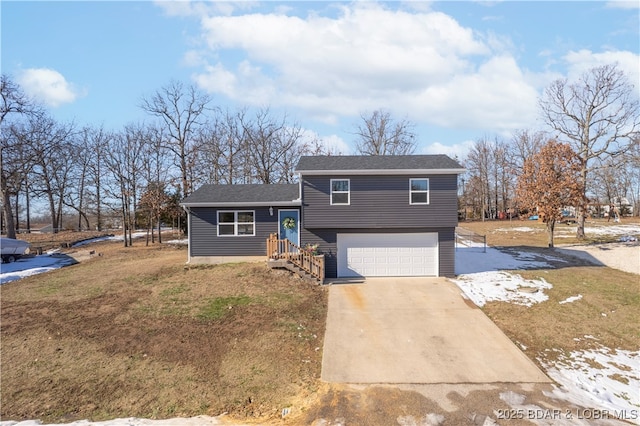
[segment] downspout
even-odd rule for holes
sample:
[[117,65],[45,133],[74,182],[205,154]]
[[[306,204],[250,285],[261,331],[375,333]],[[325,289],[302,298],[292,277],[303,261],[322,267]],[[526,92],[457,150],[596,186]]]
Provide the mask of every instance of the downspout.
[[188,206],[182,205],[183,210],[187,213],[187,221],[188,243],[188,255],[187,264],[190,264],[191,260],[191,212]]

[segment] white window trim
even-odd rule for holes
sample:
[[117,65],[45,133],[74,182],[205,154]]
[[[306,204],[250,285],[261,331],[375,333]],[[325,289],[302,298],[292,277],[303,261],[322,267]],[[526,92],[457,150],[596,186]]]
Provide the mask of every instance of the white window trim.
[[[430,203],[430,182],[429,178],[410,178],[409,181],[409,204],[412,205],[429,205]],[[426,180],[427,182],[427,188],[429,188],[425,191],[421,190],[412,190],[412,181],[414,181],[415,180]],[[412,195],[415,193],[426,193],[427,195],[427,200],[426,202],[422,202],[416,203],[412,202]]]
[[[250,237],[256,235],[256,219],[255,210],[216,210],[217,234],[218,237]],[[252,213],[253,217],[253,222],[243,222],[240,224],[247,224],[251,223],[253,226],[253,234],[238,234],[238,224],[239,226],[238,217],[238,213]],[[234,225],[234,234],[228,234],[220,235],[220,223],[219,213],[234,213],[234,219],[233,223],[229,222],[223,222],[222,225]]]
[[[330,179],[330,205],[350,205],[350,179]],[[348,183],[348,187],[349,187],[348,191],[333,191],[333,182],[335,181],[347,181]],[[334,203],[333,200],[333,195],[334,193],[338,194],[342,194],[346,193],[347,195],[347,203]]]

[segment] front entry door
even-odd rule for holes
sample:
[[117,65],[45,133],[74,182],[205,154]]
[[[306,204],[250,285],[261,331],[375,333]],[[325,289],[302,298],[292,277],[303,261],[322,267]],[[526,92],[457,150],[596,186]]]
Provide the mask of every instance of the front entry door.
[[[300,245],[299,234],[299,210],[279,210],[279,239],[287,239],[298,246]],[[288,223],[289,226],[285,227]]]

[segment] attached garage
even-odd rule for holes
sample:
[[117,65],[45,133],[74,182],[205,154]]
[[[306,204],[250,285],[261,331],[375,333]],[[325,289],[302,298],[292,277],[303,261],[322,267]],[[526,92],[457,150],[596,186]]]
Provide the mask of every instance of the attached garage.
[[338,233],[337,238],[337,264],[339,277],[346,277],[405,276],[438,276],[438,233],[376,233],[372,234],[356,233]]

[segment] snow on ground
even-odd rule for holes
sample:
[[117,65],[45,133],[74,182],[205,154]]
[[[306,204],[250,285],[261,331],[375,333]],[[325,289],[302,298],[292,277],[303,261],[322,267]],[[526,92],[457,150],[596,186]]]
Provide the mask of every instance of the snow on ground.
[[[616,225],[602,224],[596,224],[587,222],[585,225],[585,234],[588,236],[636,236],[640,235],[640,224],[628,224],[620,223]],[[575,236],[577,225],[573,225],[571,226],[556,226],[554,236],[558,238],[565,238]]]
[[[99,422],[90,422],[87,420],[83,420],[62,424],[49,424],[49,426],[139,426],[205,426],[220,425],[225,424],[217,418],[206,416],[199,416],[190,418],[178,418],[163,420],[154,420],[134,418],[117,419]],[[39,426],[43,424],[37,420],[29,420],[20,422],[10,421],[0,421],[0,426]]]
[[640,420],[640,352],[615,349],[610,349],[600,345],[597,349],[581,351],[573,351],[568,354],[560,354],[557,360],[551,364],[539,359],[545,368],[547,375],[561,385],[545,395],[558,399],[565,400],[584,407],[596,407],[601,410],[621,414],[613,417],[621,417],[639,424]]
[[[585,225],[585,234],[588,236],[622,236],[622,238],[636,238],[631,241],[637,241],[637,237],[640,233],[640,225],[636,224],[628,224],[620,223],[616,225],[591,223],[587,222]],[[512,227],[496,228],[493,232],[512,232],[537,233],[546,232],[545,227],[518,226],[520,227]],[[559,238],[567,238],[575,236],[577,225],[561,225],[559,224],[555,226],[554,237]]]
[[[554,424],[590,424],[589,417],[607,413],[612,417],[640,425],[640,353],[613,349],[601,346],[598,350],[578,351],[559,355],[559,361],[549,364],[543,364],[546,373],[559,384],[547,396],[591,408],[591,411],[569,413],[574,418],[554,418]],[[487,246],[486,253],[482,244],[464,242],[457,245],[456,252],[456,267],[457,279],[453,280],[476,305],[482,306],[489,301],[501,301],[529,306],[535,303],[544,303],[548,298],[544,290],[552,288],[553,283],[543,280],[526,280],[516,273],[506,271],[539,268],[553,268],[547,261],[564,262],[555,256],[526,253],[512,254]],[[613,235],[627,235],[640,233],[640,226],[611,227]],[[534,410],[533,414],[549,412],[539,407],[518,405],[518,398],[512,399],[511,408],[519,410]],[[622,248],[620,243],[614,243],[610,254],[615,256],[615,250],[630,250],[630,254],[638,257],[637,245]],[[559,304],[580,303],[582,294],[566,298]],[[609,264],[610,258],[600,258],[603,264]],[[583,420],[575,418],[582,413]]]
[[499,228],[495,229],[495,232],[529,232],[533,233],[546,231],[542,228],[536,228],[528,227],[520,226],[522,227],[506,228]]
[[76,261],[70,257],[53,252],[33,257],[22,258],[12,263],[2,263],[0,266],[0,285],[29,276],[39,274],[73,264]]
[[[24,257],[12,263],[4,263],[0,264],[0,285],[33,275],[47,272],[77,263],[74,259],[61,253],[59,249],[55,249],[41,255]],[[117,236],[108,236],[90,239],[76,243],[71,247],[75,248],[84,246],[92,243],[108,241],[123,241],[123,235]],[[167,244],[184,245],[188,244],[188,240],[184,240],[168,240]],[[137,239],[146,237],[146,231],[132,233],[132,238]]]
[[548,296],[543,291],[553,286],[543,279],[533,280],[524,279],[521,275],[504,271],[538,268],[551,268],[551,264],[543,260],[535,260],[539,258],[557,262],[563,262],[563,260],[548,254],[542,255],[534,255],[530,253],[519,253],[515,255],[501,251],[488,246],[485,253],[483,244],[464,241],[456,247],[456,273],[459,277],[452,279],[477,306],[481,306],[490,301],[504,301],[527,306],[547,300]]
[[[558,354],[558,361],[549,364],[540,359],[547,374],[558,383],[547,396],[588,408],[592,411],[580,411],[562,412],[563,418],[553,418],[553,424],[581,425],[590,423],[589,416],[607,414],[639,425],[640,414],[640,353],[613,349],[601,346],[597,349]],[[542,280],[526,280],[516,273],[506,272],[520,269],[549,268],[554,267],[546,261],[560,262],[564,261],[552,255],[535,255],[528,253],[510,254],[487,246],[485,253],[484,246],[468,242],[459,245],[456,249],[456,273],[460,275],[454,281],[473,302],[480,306],[488,301],[497,300],[530,306],[534,303],[544,303],[548,298],[543,291],[552,288],[552,284]],[[77,421],[64,426],[200,426],[224,424],[217,418],[200,416],[186,419],[152,420],[132,418],[118,419],[101,422]],[[53,261],[57,256],[49,254],[2,265],[1,283],[11,275],[21,273],[25,276],[43,272],[47,268],[64,267]],[[506,392],[500,396],[515,410],[533,410],[534,415],[550,413],[546,407],[523,405],[525,397],[511,392]],[[602,227],[618,235],[640,235],[640,226]],[[31,426],[42,425],[38,420],[21,421],[0,421],[0,426]],[[582,294],[565,299],[562,303],[581,303]],[[583,420],[575,418],[582,413]],[[540,418],[542,424],[551,424]],[[566,414],[570,414],[574,417],[570,420]]]
[[577,296],[571,296],[564,300],[559,302],[559,304],[565,304],[574,302],[583,298],[582,294],[578,294]]

